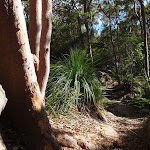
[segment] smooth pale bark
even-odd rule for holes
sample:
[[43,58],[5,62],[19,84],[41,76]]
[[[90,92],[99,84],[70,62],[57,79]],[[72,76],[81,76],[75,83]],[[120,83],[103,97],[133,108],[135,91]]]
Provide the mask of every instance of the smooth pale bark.
[[39,59],[40,43],[41,34],[42,20],[41,21],[42,13],[42,0],[30,0],[29,3],[29,38],[30,46],[32,54],[35,54],[38,59]]
[[146,27],[145,12],[144,8],[144,4],[143,0],[139,0],[141,7],[141,12],[143,24],[144,38],[144,47],[143,51],[144,49],[145,59],[145,68],[148,78],[149,76],[149,62],[148,47],[147,34]]
[[43,97],[41,96],[40,89],[38,84],[31,53],[28,38],[25,24],[25,20],[23,14],[23,10],[21,7],[21,0],[12,0],[8,1],[2,0],[0,2],[0,63],[0,81],[6,93],[8,100],[7,105],[5,109],[2,113],[2,118],[7,114],[12,123],[22,131],[28,136],[29,144],[27,148],[29,150],[55,150],[59,149],[55,144],[53,139],[51,135],[51,127],[44,108],[43,103]]
[[43,0],[42,3],[42,29],[40,42],[39,65],[39,70],[37,74],[38,81],[40,88],[41,94],[44,98],[45,95],[45,93],[48,77],[49,77],[50,65],[50,44],[51,40],[52,26],[52,0]]
[[[50,0],[34,0],[30,1],[30,12],[29,31],[29,38],[31,50],[32,54],[35,54],[33,59],[34,61],[35,69],[37,74],[38,82],[40,88],[41,94],[44,99],[45,95],[45,92],[49,75],[50,67],[50,47],[52,28],[52,1]],[[37,57],[37,61],[35,57],[35,55]]]

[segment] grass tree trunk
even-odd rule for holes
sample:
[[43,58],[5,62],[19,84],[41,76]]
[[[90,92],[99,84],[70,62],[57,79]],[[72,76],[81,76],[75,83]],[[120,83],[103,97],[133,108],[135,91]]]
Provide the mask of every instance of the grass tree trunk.
[[21,6],[21,0],[13,0],[9,1],[1,0],[0,3],[0,63],[0,82],[5,90],[8,101],[5,109],[2,113],[2,117],[5,117],[7,113],[7,115],[14,125],[27,135],[29,141],[27,149],[30,150],[55,150],[60,149],[56,145],[51,135],[51,127],[44,108],[43,100],[43,96],[41,95],[40,88],[38,83],[31,52],[26,28],[25,21],[23,14],[23,10]]

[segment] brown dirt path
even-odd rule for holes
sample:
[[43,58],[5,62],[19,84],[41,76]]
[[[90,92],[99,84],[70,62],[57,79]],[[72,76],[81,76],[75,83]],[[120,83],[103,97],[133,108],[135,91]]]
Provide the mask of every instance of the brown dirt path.
[[[54,118],[50,115],[50,122],[53,128],[56,139],[60,144],[64,150],[69,149],[74,149],[101,150],[149,150],[149,148],[145,147],[145,132],[143,129],[143,123],[146,119],[146,114],[141,114],[142,110],[138,109],[123,102],[122,99],[128,95],[128,91],[124,92],[117,84],[118,83],[109,80],[107,83],[105,80],[106,85],[105,90],[109,92],[105,94],[105,100],[108,102],[112,102],[115,104],[107,108],[107,110],[101,110],[106,118],[107,122],[104,122],[99,119],[95,117],[93,118],[89,115],[84,115],[79,112],[75,110],[72,113],[72,115],[60,115],[59,118]],[[57,135],[65,135],[65,134],[69,135],[66,141],[64,139],[67,137],[57,139],[56,133],[57,131]],[[68,140],[74,144],[70,146]],[[115,93],[111,91],[115,89]],[[96,117],[96,112],[95,115]],[[63,130],[63,134],[62,133]]]
[[[62,140],[62,149],[73,148],[71,149],[103,150],[107,149],[114,150],[145,150],[143,146],[142,124],[145,119],[145,117],[135,118],[119,117],[114,115],[110,112],[106,111],[104,111],[104,113],[107,119],[107,122],[102,122],[94,119],[89,116],[85,116],[81,114],[75,115],[74,117],[72,116],[62,116],[61,114],[59,121],[54,118],[50,118],[50,122],[54,130],[54,135],[56,135],[55,132],[56,132],[61,135],[69,134],[68,141],[69,140],[76,143],[77,140],[77,145],[71,146],[67,145],[68,140],[65,144],[63,143],[63,139],[59,139],[58,142],[61,143],[60,141]],[[81,141],[82,145],[78,142],[79,141]],[[60,133],[63,131],[63,134]],[[74,141],[71,137],[73,137]],[[79,147],[76,146],[78,145]],[[84,145],[83,147],[81,146]]]

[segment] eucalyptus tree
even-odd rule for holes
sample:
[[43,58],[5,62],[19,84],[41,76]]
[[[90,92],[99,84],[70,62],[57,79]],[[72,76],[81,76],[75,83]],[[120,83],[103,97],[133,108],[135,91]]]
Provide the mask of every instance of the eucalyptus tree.
[[[115,67],[116,76],[118,83],[119,84],[120,84],[119,69],[119,64],[117,55],[116,46],[114,41],[113,32],[113,28],[115,28],[115,24],[117,23],[118,25],[118,14],[119,16],[117,9],[115,1],[103,1],[105,2],[101,2],[99,5],[99,10],[103,15],[104,17],[102,18],[106,21],[105,22],[109,27],[110,40],[111,42],[113,54]],[[117,32],[119,29],[117,24],[117,29],[118,27]],[[116,17],[113,16],[117,15],[116,16]]]
[[97,1],[93,0],[88,1],[78,0],[71,0],[67,1],[54,1],[54,9],[53,7],[54,13],[53,27],[52,42],[52,50],[53,52],[60,51],[63,53],[67,52],[72,48],[76,47],[82,49],[87,49],[87,53],[92,57],[92,43],[94,34],[94,30],[93,26],[96,22],[97,14]]
[[147,32],[146,25],[145,10],[144,1],[142,0],[138,0],[141,6],[141,14],[142,18],[143,30],[143,34],[144,40],[143,38],[144,43],[144,47],[143,48],[145,56],[145,68],[148,78],[149,76],[149,60],[148,47]]
[[[116,73],[117,75],[117,67],[119,71],[119,75],[121,79],[131,77],[131,75],[133,79],[133,75],[139,75],[143,70],[143,65],[145,61],[147,60],[147,64],[148,64],[148,56],[145,56],[146,59],[144,62],[143,56],[144,56],[141,52],[142,42],[144,43],[144,30],[142,13],[142,9],[140,4],[139,1],[121,0],[123,1],[110,0],[112,1],[103,1],[99,4],[99,8],[100,12],[102,15],[102,20],[101,18],[104,28],[102,32],[101,31],[101,35],[100,39],[101,49],[104,53],[106,55],[113,55]],[[146,31],[148,31],[148,25],[149,27],[148,20],[149,17],[148,12],[148,4],[150,3],[146,3],[144,7],[145,8],[146,28],[145,32]],[[110,60],[107,59],[108,62],[112,61],[112,59],[108,57]],[[138,55],[138,53],[141,57],[140,59]],[[113,54],[109,51],[112,50]],[[112,67],[112,64],[108,65]],[[108,46],[111,44],[112,47]],[[101,52],[102,56],[103,58],[103,54]],[[103,50],[104,49],[105,49],[105,53]],[[109,39],[110,41],[107,40]],[[143,62],[140,61],[142,60]],[[118,66],[116,65],[119,64]],[[146,64],[145,67],[147,66]]]
[[28,144],[26,145],[28,150],[54,150],[59,149],[56,145],[51,135],[51,127],[45,110],[44,101],[45,90],[49,72],[49,62],[50,44],[52,28],[52,0],[43,0],[41,5],[41,1],[32,1],[30,4],[30,19],[29,26],[30,24],[29,39],[28,38],[25,20],[22,7],[21,0],[14,0],[10,1],[0,0],[0,39],[0,82],[5,90],[8,101],[5,109],[2,114],[2,116],[4,119],[8,118],[11,123],[25,134],[28,138],[26,139]]
[[[89,52],[91,59],[92,57],[92,61],[93,61],[93,57],[91,43],[91,35],[92,21],[92,13],[91,6],[93,5],[93,1],[91,0],[90,1],[84,0],[83,3],[84,9],[85,19],[84,23],[85,21],[85,24],[87,35],[88,51],[88,54]],[[89,21],[90,19],[91,23],[89,25]]]

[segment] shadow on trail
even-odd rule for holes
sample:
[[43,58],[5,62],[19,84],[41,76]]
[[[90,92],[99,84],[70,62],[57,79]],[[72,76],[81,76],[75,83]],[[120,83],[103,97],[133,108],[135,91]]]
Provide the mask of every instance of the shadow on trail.
[[[130,124],[124,124],[125,128],[126,129],[122,131],[118,131],[120,132],[120,138],[121,144],[118,142],[114,143],[112,149],[127,150],[150,150],[150,119],[143,124],[143,120],[150,115],[150,109],[144,108],[139,108],[134,106],[126,101],[124,100],[131,100],[130,97],[130,90],[127,90],[122,87],[117,85],[111,88],[108,88],[106,91],[105,98],[106,96],[109,100],[109,104],[106,108],[106,110],[110,111],[112,113],[116,116],[121,117],[128,122],[129,121],[131,121],[131,126],[133,126],[132,130],[130,127]],[[140,123],[134,125],[134,120],[139,120]],[[120,125],[123,125],[124,122],[120,123]]]
[[132,101],[130,97],[130,92],[132,92],[128,89],[125,89],[123,86],[117,85],[111,88],[106,89],[106,92],[105,97],[109,99],[109,103],[107,104],[110,104],[106,107],[106,111],[107,110],[111,112],[115,115],[120,117],[137,118],[141,117],[145,117],[149,115],[150,115],[150,109],[145,108],[141,108],[134,106],[131,102],[127,102],[126,100],[130,100]]
[[111,107],[105,108],[116,116],[123,117],[133,118],[137,118],[147,116],[146,112],[144,115],[143,111],[144,110],[130,105],[129,104],[125,104],[121,102],[118,102],[114,103]]
[[114,100],[118,100],[125,96],[131,92],[130,89],[126,89],[124,86],[118,85],[113,86],[115,87],[111,87],[107,89],[106,89],[105,93],[106,91],[105,97],[106,97],[111,100],[116,99]]
[[128,131],[126,136],[124,136],[120,137],[121,141],[122,141],[123,145],[121,148],[120,146],[121,150],[150,150],[150,136],[149,138],[150,134],[149,129],[146,128],[148,127],[143,127],[142,125],[144,124],[141,124],[141,127],[137,128],[139,129],[129,130]]

